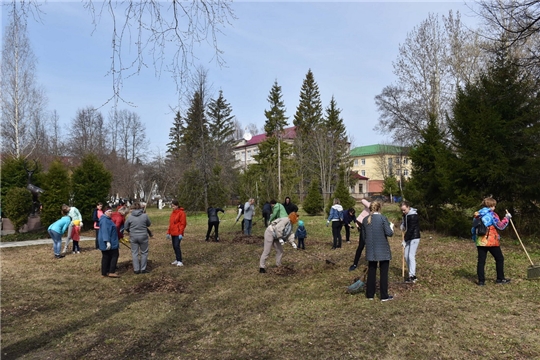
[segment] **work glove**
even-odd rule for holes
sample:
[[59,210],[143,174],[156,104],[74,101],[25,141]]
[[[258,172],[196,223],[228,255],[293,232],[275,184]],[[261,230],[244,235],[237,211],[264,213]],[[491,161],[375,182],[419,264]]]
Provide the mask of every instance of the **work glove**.
[[282,245],[284,245],[284,243],[285,243],[283,239],[279,239],[279,243]]
[[183,238],[183,236],[181,235],[179,235],[179,240],[182,240]]
[[291,244],[293,248],[293,249],[297,249],[297,246],[295,242],[291,242]]
[[106,242],[106,250],[110,250],[111,246],[111,243],[110,242]]
[[405,247],[406,246],[406,242],[404,241],[402,241],[402,246]]
[[83,226],[83,222],[81,221],[79,226],[82,228]]
[[403,223],[400,225],[400,230],[403,231],[405,231],[405,227]]
[[166,237],[167,240],[171,240],[171,235],[169,234],[167,234]]
[[508,219],[511,219],[512,217],[513,216],[509,213],[506,213],[505,217]]
[[390,223],[390,227],[393,232],[394,230],[394,226],[395,226],[391,221]]
[[326,225],[328,228],[330,221],[327,220]]

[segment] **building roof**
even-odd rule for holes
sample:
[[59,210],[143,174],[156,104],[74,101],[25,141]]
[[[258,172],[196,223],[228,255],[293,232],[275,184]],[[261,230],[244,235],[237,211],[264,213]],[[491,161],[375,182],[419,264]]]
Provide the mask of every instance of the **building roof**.
[[[262,134],[254,135],[249,141],[241,140],[239,144],[233,148],[240,148],[252,146],[257,145],[265,140],[267,137],[265,133]],[[284,128],[283,130],[283,134],[282,139],[294,139],[296,136],[296,127],[294,126],[292,127]]]
[[361,175],[357,172],[359,171],[353,171],[352,174],[351,174],[354,179],[359,180],[369,180],[369,178]]
[[374,155],[381,154],[395,154],[408,153],[408,148],[399,146],[391,145],[376,144],[372,145],[357,147],[351,150],[350,156],[355,157]]

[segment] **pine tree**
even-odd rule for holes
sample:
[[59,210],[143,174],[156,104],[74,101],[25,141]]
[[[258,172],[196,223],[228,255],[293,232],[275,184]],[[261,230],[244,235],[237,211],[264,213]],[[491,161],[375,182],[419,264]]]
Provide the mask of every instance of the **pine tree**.
[[322,195],[320,189],[319,183],[317,179],[314,179],[310,184],[306,197],[303,202],[302,207],[309,215],[316,215],[323,211],[324,207],[324,203]]
[[[344,210],[354,207],[356,203],[355,199],[351,196],[349,191],[345,183],[345,176],[343,171],[341,171],[339,177],[338,183],[334,192],[332,195],[332,199],[336,199],[336,198],[340,199],[340,203]],[[330,201],[326,207],[326,213],[328,214],[332,205]]]
[[14,227],[15,232],[18,233],[22,226],[27,223],[32,206],[32,195],[26,188],[18,187],[12,187],[7,191],[5,200],[3,203],[3,210],[12,223]]

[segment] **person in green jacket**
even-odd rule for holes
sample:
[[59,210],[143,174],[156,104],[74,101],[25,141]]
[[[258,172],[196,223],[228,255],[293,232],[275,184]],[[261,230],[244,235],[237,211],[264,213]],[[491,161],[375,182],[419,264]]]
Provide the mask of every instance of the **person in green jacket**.
[[270,204],[272,208],[272,214],[269,220],[269,223],[276,219],[288,217],[288,216],[287,212],[285,208],[281,203],[277,203],[275,199],[271,200]]

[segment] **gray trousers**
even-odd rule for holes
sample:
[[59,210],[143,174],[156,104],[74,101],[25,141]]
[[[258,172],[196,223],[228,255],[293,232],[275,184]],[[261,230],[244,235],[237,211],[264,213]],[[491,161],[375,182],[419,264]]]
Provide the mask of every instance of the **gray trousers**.
[[69,243],[70,243],[73,229],[73,222],[70,222],[69,226],[68,227],[67,237],[65,243],[65,245],[63,251],[65,253],[67,252]]
[[[138,238],[130,235],[131,253],[132,253],[133,269],[135,271],[141,271],[146,270],[148,257],[149,243],[148,236]],[[140,252],[140,258],[138,257]]]
[[278,239],[274,239],[274,235],[273,230],[270,225],[266,230],[264,234],[264,249],[260,259],[260,268],[266,268],[266,261],[271,251],[272,246],[274,246],[276,253],[276,265],[280,267],[283,253],[283,248]]

